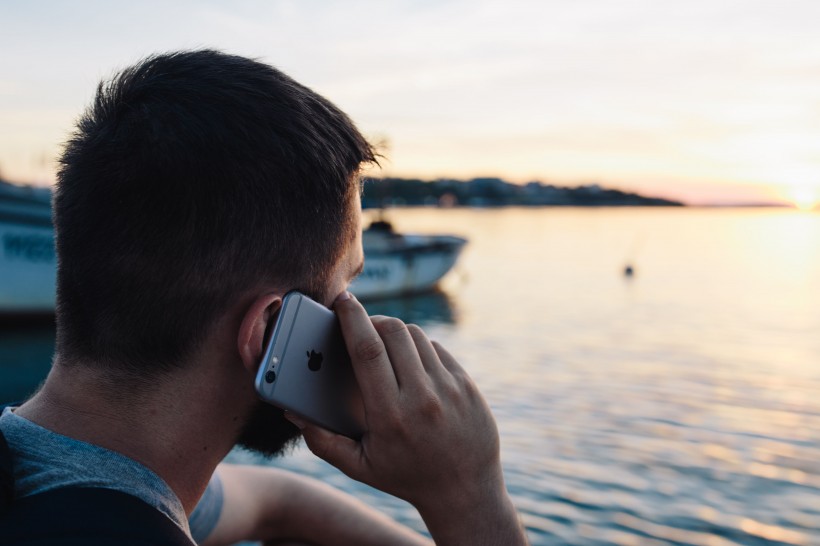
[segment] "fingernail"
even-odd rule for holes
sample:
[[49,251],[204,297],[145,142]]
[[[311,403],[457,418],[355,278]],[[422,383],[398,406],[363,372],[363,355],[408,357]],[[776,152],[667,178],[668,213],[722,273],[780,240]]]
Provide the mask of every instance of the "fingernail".
[[304,429],[306,425],[305,421],[293,414],[289,412],[285,412],[284,415],[286,419],[287,419],[299,429]]
[[336,299],[336,302],[341,302],[349,300],[351,297],[351,295],[349,291],[345,290],[338,295]]

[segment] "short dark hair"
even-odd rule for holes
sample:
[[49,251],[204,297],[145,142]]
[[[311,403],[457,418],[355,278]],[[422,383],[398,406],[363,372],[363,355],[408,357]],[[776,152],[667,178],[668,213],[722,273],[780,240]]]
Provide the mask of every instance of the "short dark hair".
[[314,293],[321,291],[355,231],[351,213],[362,163],[375,161],[373,149],[347,116],[327,100],[265,63],[212,50],[202,50],[153,55],[99,84],[95,100],[81,118],[63,153],[53,202],[58,260],[57,287],[57,351],[63,361],[89,360],[141,373],[174,369],[190,355],[218,316],[243,294],[267,280]]

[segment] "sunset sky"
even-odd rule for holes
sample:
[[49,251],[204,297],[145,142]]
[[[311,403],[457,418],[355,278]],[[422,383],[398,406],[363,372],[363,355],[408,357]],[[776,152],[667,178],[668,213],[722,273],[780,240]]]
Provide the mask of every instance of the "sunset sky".
[[519,183],[533,180],[572,185],[591,182],[699,203],[786,200],[807,207],[820,201],[820,8],[818,0],[666,0],[490,1],[486,0],[344,1],[144,1],[16,2],[0,1],[0,177],[17,182],[51,183],[56,158],[73,122],[91,98],[98,80],[152,52],[208,46],[263,59],[331,99],[352,116],[366,135],[388,143],[383,175],[445,177],[500,176]]

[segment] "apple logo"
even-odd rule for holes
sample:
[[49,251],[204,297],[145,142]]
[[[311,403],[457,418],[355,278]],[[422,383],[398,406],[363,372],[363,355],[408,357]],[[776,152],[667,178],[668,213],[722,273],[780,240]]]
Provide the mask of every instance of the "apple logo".
[[321,367],[323,359],[323,356],[321,352],[316,352],[313,350],[308,351],[310,352],[306,352],[308,359],[308,368],[312,371],[318,371]]

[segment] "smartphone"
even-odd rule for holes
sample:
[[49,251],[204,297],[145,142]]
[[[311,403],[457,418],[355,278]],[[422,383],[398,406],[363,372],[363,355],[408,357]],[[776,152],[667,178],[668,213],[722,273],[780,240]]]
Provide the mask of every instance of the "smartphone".
[[280,311],[267,345],[255,381],[256,389],[262,400],[294,413],[328,429],[355,439],[360,438],[365,430],[363,403],[337,317],[333,311],[298,292],[290,292],[284,297]]

